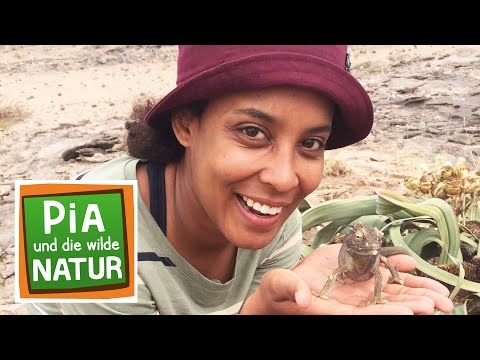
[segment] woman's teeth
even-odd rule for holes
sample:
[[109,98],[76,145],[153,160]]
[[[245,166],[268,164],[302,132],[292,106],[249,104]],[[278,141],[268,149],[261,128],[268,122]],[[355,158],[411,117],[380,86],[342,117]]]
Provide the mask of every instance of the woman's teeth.
[[280,213],[282,209],[282,207],[271,207],[267,205],[256,202],[251,199],[247,198],[246,196],[242,196],[242,198],[245,204],[249,207],[265,215],[274,215]]

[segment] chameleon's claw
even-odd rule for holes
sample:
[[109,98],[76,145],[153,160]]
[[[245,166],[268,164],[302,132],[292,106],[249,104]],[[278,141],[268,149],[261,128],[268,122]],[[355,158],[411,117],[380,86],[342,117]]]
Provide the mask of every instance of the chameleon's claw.
[[322,293],[317,293],[313,291],[311,291],[311,294],[316,297],[319,298],[323,299],[324,300],[328,300],[328,296],[326,295],[320,294]]
[[398,284],[403,285],[405,284],[405,280],[402,279],[398,277],[390,277],[388,281],[389,284],[397,283]]
[[389,260],[386,260],[381,262],[383,262],[386,264],[390,271],[392,276],[389,278],[388,282],[389,284],[396,283],[402,285],[404,285],[405,281],[401,279],[398,270],[398,266],[397,264],[394,268],[388,261]]
[[379,304],[384,304],[388,303],[388,300],[384,299],[378,301],[372,300],[367,302],[367,306]]

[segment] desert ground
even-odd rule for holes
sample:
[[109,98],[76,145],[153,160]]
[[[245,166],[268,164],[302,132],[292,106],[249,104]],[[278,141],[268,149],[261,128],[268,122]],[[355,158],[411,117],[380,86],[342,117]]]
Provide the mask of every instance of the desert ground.
[[[0,49],[0,185],[0,314],[25,314],[25,306],[14,302],[15,259],[15,180],[67,180],[82,171],[124,154],[124,123],[128,120],[134,101],[146,97],[160,98],[175,86],[177,46],[99,46],[46,46],[2,45]],[[389,189],[405,195],[410,192],[403,184],[403,177],[421,175],[421,164],[432,165],[438,155],[454,163],[459,156],[465,157],[471,166],[479,170],[480,150],[480,46],[452,45],[352,45],[352,72],[368,91],[375,106],[375,123],[370,135],[359,143],[343,149],[327,151],[325,177],[318,189],[307,198],[313,205],[331,199],[373,194],[377,189]],[[76,157],[65,159],[65,151],[107,142],[114,146],[93,151],[74,152]]]

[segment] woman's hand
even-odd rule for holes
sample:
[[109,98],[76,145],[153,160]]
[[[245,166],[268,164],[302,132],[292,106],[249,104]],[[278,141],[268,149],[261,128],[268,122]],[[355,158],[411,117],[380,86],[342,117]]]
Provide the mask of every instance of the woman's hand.
[[366,306],[368,301],[373,298],[374,284],[374,278],[363,282],[355,282],[344,277],[343,283],[336,281],[328,294],[328,301],[312,295],[312,291],[319,293],[325,284],[328,277],[338,266],[338,254],[341,244],[323,246],[315,250],[298,264],[293,270],[277,269],[268,272],[264,276],[259,287],[245,303],[241,313],[286,314],[431,314],[436,310],[450,312],[453,308],[453,303],[448,299],[449,293],[448,289],[437,281],[428,278],[415,276],[404,272],[414,269],[415,261],[412,257],[405,255],[393,255],[388,258],[390,263],[398,268],[401,278],[405,281],[404,285],[387,283],[391,275],[386,267],[381,266],[382,276],[382,292],[381,297],[384,303]]

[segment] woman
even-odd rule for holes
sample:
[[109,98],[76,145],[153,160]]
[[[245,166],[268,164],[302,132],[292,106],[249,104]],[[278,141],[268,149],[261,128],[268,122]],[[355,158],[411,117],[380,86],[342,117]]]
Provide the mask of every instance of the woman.
[[[87,173],[83,178],[90,180],[137,179],[139,188],[138,246],[139,302],[134,304],[30,304],[31,313],[98,314],[381,314],[431,314],[436,309],[447,312],[453,308],[446,287],[433,280],[401,273],[405,285],[383,283],[382,297],[387,303],[365,306],[373,290],[373,281],[334,285],[327,301],[311,295],[321,290],[332,270],[338,266],[339,245],[323,246],[298,263],[302,238],[300,212],[296,209],[302,199],[318,187],[323,176],[324,151],[349,145],[361,140],[369,134],[373,120],[372,104],[365,90],[349,72],[350,65],[346,46],[179,46],[177,86],[145,115],[145,123],[135,122],[127,125],[129,156],[111,161]],[[414,269],[414,259],[405,255],[394,255],[389,261],[401,271]]]

